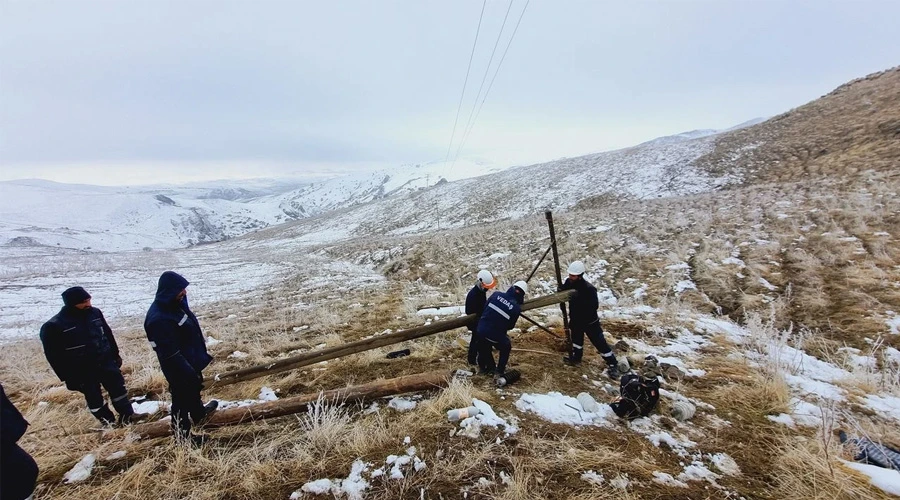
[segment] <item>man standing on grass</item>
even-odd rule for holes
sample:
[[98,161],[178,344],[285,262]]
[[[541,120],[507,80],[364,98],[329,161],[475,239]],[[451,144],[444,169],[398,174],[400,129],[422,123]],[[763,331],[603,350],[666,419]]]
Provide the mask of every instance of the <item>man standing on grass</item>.
[[563,358],[564,363],[574,366],[579,364],[582,360],[584,348],[584,336],[586,332],[590,341],[601,354],[607,365],[607,375],[614,380],[619,380],[620,374],[617,360],[604,336],[597,312],[599,304],[597,289],[584,279],[585,267],[581,261],[573,261],[568,268],[568,277],[559,290],[574,290],[578,292],[575,297],[570,300],[570,326],[572,349],[571,354]]
[[[489,374],[494,371],[495,379],[504,376],[511,350],[511,341],[508,335],[508,330],[514,328],[521,312],[521,306],[529,286],[523,281],[518,281],[504,293],[493,293],[489,299],[477,326],[477,330],[479,337],[479,356],[478,361],[481,374]],[[495,347],[499,350],[499,363],[495,366],[492,352]]]
[[[101,311],[97,308],[92,307],[90,294],[83,287],[72,287],[62,293],[64,305],[60,312],[42,326],[40,336],[47,360],[58,377],[71,390],[80,392],[84,395],[90,412],[103,425],[134,423],[146,419],[148,415],[134,413],[121,371],[122,361],[115,338]],[[118,415],[118,421],[107,405],[100,386],[105,388]]]
[[487,292],[496,287],[496,282],[492,274],[486,270],[480,270],[477,275],[477,279],[476,283],[466,296],[465,309],[465,315],[476,314],[475,323],[469,325],[471,336],[467,356],[468,365],[477,365],[477,359],[479,350],[478,343],[477,325],[480,318],[484,311],[487,300]]
[[160,276],[155,298],[146,315],[144,326],[150,344],[156,352],[164,375],[167,380],[172,398],[171,410],[173,431],[178,442],[200,445],[205,441],[205,436],[191,434],[192,419],[194,424],[201,424],[214,412],[218,405],[217,401],[211,401],[204,406],[200,394],[203,384],[202,370],[213,360],[206,350],[206,344],[198,320],[188,305],[186,288],[190,283],[178,273],[167,271]]

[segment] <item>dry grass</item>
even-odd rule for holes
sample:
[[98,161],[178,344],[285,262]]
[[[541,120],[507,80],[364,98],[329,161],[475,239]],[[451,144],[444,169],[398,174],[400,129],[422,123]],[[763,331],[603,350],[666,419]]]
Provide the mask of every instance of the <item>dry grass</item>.
[[[429,498],[459,498],[464,487],[471,498],[723,498],[731,495],[749,498],[880,498],[860,477],[836,465],[837,450],[809,431],[788,432],[765,417],[787,411],[791,392],[776,371],[729,357],[736,348],[718,337],[695,364],[709,374],[668,383],[667,389],[713,404],[689,425],[699,453],[725,452],[737,460],[744,475],[719,479],[720,489],[698,481],[685,490],[652,482],[655,470],[677,474],[684,459],[627,429],[573,428],[525,416],[516,436],[489,429],[478,440],[451,435],[445,412],[480,398],[504,415],[518,415],[513,403],[520,392],[591,392],[604,399],[590,380],[602,378],[599,357],[590,349],[581,369],[560,366],[558,354],[514,351],[511,365],[526,374],[521,383],[499,393],[484,377],[453,384],[443,392],[422,394],[415,412],[399,413],[384,407],[374,413],[322,400],[305,414],[214,431],[211,443],[200,450],[178,449],[166,439],[144,442],[108,441],[87,430],[94,425],[80,396],[60,387],[34,340],[5,345],[0,374],[7,391],[32,424],[22,443],[42,466],[38,498],[285,498],[309,480],[346,477],[356,458],[381,467],[388,455],[405,453],[407,435],[428,467],[401,480],[374,479],[367,494],[372,498],[418,498],[423,488]],[[853,395],[876,391],[898,394],[900,367],[884,356],[887,347],[900,348],[900,336],[888,334],[889,311],[900,311],[900,200],[900,178],[884,169],[839,179],[815,178],[734,188],[727,192],[639,202],[631,201],[555,214],[562,260],[584,259],[594,285],[611,291],[620,306],[652,306],[656,313],[603,321],[610,341],[628,337],[661,347],[680,328],[691,328],[684,315],[703,313],[720,314],[742,324],[753,336],[760,352],[768,342],[791,342],[822,359],[850,368],[849,346],[879,361],[846,385]],[[242,368],[284,356],[423,324],[416,308],[436,304],[461,304],[478,268],[489,267],[504,286],[527,275],[549,242],[542,216],[491,224],[492,242],[487,249],[482,226],[422,237],[375,237],[317,249],[335,259],[376,266],[388,279],[386,286],[331,289],[305,286],[310,276],[299,275],[239,301],[209,305],[198,311],[207,333],[223,342],[210,349],[216,359],[208,374]],[[255,398],[264,384],[287,396],[422,371],[464,367],[465,351],[455,343],[462,329],[220,389],[214,396],[226,399]],[[166,398],[166,384],[138,326],[116,332],[124,355],[126,377],[131,393]],[[515,348],[557,353],[562,345],[541,331],[513,333]],[[100,458],[91,479],[76,485],[62,484],[64,473],[87,452]],[[857,427],[876,438],[894,429],[849,407]],[[580,478],[589,469],[602,473],[607,480],[629,476],[627,489],[594,486]],[[552,292],[557,284],[548,260],[531,281],[535,291]],[[547,308],[534,316],[561,334],[559,309]],[[384,354],[406,346],[412,355],[388,361]],[[697,289],[677,291],[675,284],[689,279]],[[128,453],[124,459],[104,460],[120,448]],[[659,424],[689,432],[666,417]],[[236,349],[249,354],[246,359],[228,358]]]

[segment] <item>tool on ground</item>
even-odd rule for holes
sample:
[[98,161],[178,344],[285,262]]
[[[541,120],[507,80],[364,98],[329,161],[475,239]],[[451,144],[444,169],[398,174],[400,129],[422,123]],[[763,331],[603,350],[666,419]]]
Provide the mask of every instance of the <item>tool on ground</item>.
[[495,381],[497,387],[504,387],[513,383],[517,382],[521,377],[521,372],[517,370],[508,370],[503,375],[496,378]]
[[482,412],[476,407],[474,406],[469,406],[469,407],[450,410],[447,413],[447,417],[449,421],[454,422],[478,415]]

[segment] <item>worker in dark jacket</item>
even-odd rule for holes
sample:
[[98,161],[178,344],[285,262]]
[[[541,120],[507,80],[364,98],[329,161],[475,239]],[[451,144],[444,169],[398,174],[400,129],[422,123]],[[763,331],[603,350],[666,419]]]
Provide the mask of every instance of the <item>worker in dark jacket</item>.
[[190,283],[176,272],[166,271],[160,276],[155,298],[146,315],[144,326],[150,344],[156,352],[163,373],[167,380],[172,398],[171,412],[172,424],[176,439],[202,445],[204,436],[191,436],[191,419],[195,425],[201,423],[216,409],[218,402],[212,401],[204,407],[200,394],[203,382],[202,371],[213,359],[207,352],[205,341],[198,320],[188,305],[186,288]]
[[572,347],[571,353],[562,359],[566,364],[577,365],[582,361],[584,349],[584,334],[587,333],[588,338],[601,354],[608,367],[607,372],[609,377],[615,380],[619,380],[620,374],[617,360],[606,340],[601,326],[597,312],[599,305],[598,296],[596,288],[584,279],[585,267],[581,261],[573,261],[568,268],[568,277],[561,287],[561,290],[577,290],[576,296],[569,301],[570,309],[570,327]]
[[[496,378],[502,377],[505,373],[511,350],[511,341],[507,332],[515,326],[521,312],[521,306],[528,289],[527,283],[523,281],[518,281],[504,293],[493,293],[488,301],[477,327],[479,338],[479,355],[478,360],[481,374],[488,374],[494,372]],[[495,367],[492,350],[496,347],[499,351],[499,358],[498,363]]]
[[487,300],[487,292],[495,288],[496,282],[492,274],[486,270],[480,270],[477,275],[477,279],[476,283],[466,296],[465,309],[465,315],[475,314],[476,318],[475,322],[469,325],[471,336],[467,356],[468,365],[477,365],[478,350],[478,342],[477,325],[484,310]]
[[0,497],[4,500],[18,500],[29,499],[34,490],[38,472],[38,466],[32,457],[16,443],[23,436],[29,424],[8,398],[0,384]]
[[121,370],[122,361],[115,338],[100,309],[92,307],[90,294],[81,287],[72,287],[62,293],[64,305],[60,312],[42,326],[40,336],[47,360],[58,377],[69,389],[82,393],[92,414],[104,425],[111,425],[117,420],[107,405],[100,386],[105,388],[118,415],[118,423],[132,423],[145,419],[147,414],[136,415],[129,400]]

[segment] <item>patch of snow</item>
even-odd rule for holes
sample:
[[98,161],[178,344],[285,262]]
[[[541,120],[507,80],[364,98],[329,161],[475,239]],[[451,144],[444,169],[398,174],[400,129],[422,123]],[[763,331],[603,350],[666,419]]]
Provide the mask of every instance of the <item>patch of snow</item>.
[[247,353],[240,351],[234,351],[233,353],[228,356],[228,358],[243,359],[248,357],[249,356]]
[[895,470],[887,469],[872,465],[841,460],[845,466],[856,471],[861,473],[869,478],[870,484],[892,495],[900,495],[900,472]]
[[614,427],[617,417],[609,405],[601,404],[596,412],[583,411],[581,403],[575,398],[556,392],[550,392],[546,394],[525,393],[521,395],[514,405],[521,411],[533,413],[550,422],[572,425],[589,425],[607,427]]
[[603,475],[592,470],[589,470],[581,474],[581,479],[591,484],[599,486],[603,485],[605,480]]
[[771,291],[774,291],[778,289],[778,287],[773,285],[765,279],[761,277],[758,280],[761,285],[767,289]]
[[695,461],[685,467],[683,472],[678,475],[677,478],[682,481],[701,481],[705,480],[715,485],[716,484],[716,479],[720,478],[721,476],[709,470],[702,462]]
[[[301,488],[302,492],[318,495],[327,494],[335,487],[330,479],[325,478],[305,483]],[[295,500],[301,498],[301,494],[298,492],[294,492],[290,497],[291,500]]]
[[415,408],[418,402],[404,398],[400,397],[393,397],[388,403],[388,407],[389,407],[402,412],[411,410]]
[[91,474],[93,468],[97,458],[92,454],[88,454],[81,459],[77,464],[64,475],[65,483],[73,483],[82,481],[88,478]]
[[667,473],[656,471],[652,472],[653,477],[652,481],[667,486],[687,488],[688,486],[686,483],[674,478],[673,476]]
[[206,340],[206,346],[208,347],[212,347],[221,343],[221,341],[211,336],[208,336]]
[[275,401],[279,399],[273,390],[267,386],[263,386],[258,397],[259,401]]
[[793,418],[789,414],[782,413],[776,416],[771,415],[767,415],[767,419],[773,422],[782,424],[787,426],[791,428],[795,427],[795,423]]
[[140,413],[153,414],[159,412],[168,412],[170,405],[168,402],[156,401],[143,401],[138,403],[132,403],[132,407],[135,413]]
[[489,404],[476,398],[473,398],[473,405],[481,412],[477,415],[463,419],[458,426],[462,429],[459,434],[472,438],[477,438],[480,434],[480,430],[482,426],[497,428],[502,427],[507,436],[518,432],[518,428],[514,422],[510,422],[498,416]]
[[866,406],[880,415],[885,418],[894,420],[900,422],[900,398],[888,395],[867,395],[864,401],[865,405]]
[[663,444],[668,445],[674,452],[680,456],[687,456],[688,454],[686,450],[688,448],[696,447],[696,443],[686,438],[678,439],[668,432],[663,430],[645,435],[645,438],[649,440],[654,446],[659,447]]
[[682,280],[677,283],[673,286],[673,290],[677,293],[681,293],[687,290],[696,290],[696,285],[692,281],[688,280]]
[[895,364],[900,365],[900,350],[889,346],[884,349],[884,354],[886,359]]
[[890,333],[894,335],[900,334],[900,316],[896,315],[893,311],[887,311],[887,314],[893,316],[886,320],[886,323],[889,328]]
[[823,412],[827,418],[827,410],[821,407],[798,398],[792,398],[789,404],[791,409],[791,415],[795,423],[803,426],[814,427],[821,425],[823,421]]
[[444,307],[438,307],[421,309],[416,312],[417,315],[422,316],[431,316],[464,315],[465,310],[465,306],[448,306]]
[[727,258],[722,260],[722,264],[729,265],[735,265],[739,267],[740,268],[745,268],[746,266],[745,262],[738,258],[734,257],[729,257]]
[[610,483],[611,486],[617,489],[625,490],[629,487],[631,483],[629,479],[627,474],[622,474],[611,480]]
[[614,294],[611,290],[607,288],[602,289],[598,290],[598,300],[601,305],[617,305],[618,301]]
[[107,461],[116,460],[122,458],[126,456],[126,452],[124,450],[120,450],[109,455],[104,459]]
[[721,472],[726,475],[733,476],[737,476],[741,474],[740,468],[734,459],[725,453],[717,453],[709,456],[710,462]]

